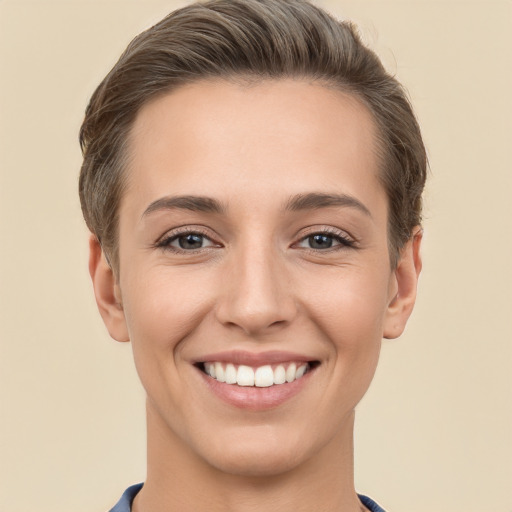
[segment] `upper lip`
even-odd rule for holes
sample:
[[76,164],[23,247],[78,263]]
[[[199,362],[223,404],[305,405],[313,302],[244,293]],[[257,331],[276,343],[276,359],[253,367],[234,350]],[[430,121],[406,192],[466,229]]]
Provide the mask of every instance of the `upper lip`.
[[232,350],[209,354],[197,359],[195,363],[213,362],[230,363],[237,365],[244,365],[253,367],[257,367],[270,364],[276,364],[290,362],[309,362],[317,360],[307,355],[284,351],[269,351],[256,353],[242,350]]

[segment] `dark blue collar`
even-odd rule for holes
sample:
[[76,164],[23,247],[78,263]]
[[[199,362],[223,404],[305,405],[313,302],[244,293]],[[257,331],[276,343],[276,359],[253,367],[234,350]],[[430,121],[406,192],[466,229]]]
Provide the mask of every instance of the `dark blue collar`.
[[[143,485],[142,483],[130,486],[123,494],[118,502],[109,512],[131,512],[131,505],[137,493],[139,492]],[[360,501],[372,512],[385,512],[378,504],[371,499],[363,495],[358,494]]]

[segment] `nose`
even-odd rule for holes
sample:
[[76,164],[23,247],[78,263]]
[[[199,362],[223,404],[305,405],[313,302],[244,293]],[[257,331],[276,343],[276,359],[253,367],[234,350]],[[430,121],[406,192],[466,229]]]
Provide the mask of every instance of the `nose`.
[[294,319],[297,313],[297,307],[291,281],[287,275],[285,259],[274,251],[261,246],[257,247],[248,247],[232,255],[226,269],[225,279],[219,300],[216,305],[216,316],[218,321],[227,326],[240,329],[247,335],[253,336],[265,334],[286,326]]

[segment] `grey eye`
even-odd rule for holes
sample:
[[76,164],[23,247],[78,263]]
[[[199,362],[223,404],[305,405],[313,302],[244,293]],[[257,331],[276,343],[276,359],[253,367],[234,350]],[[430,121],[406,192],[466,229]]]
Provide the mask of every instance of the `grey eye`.
[[197,249],[202,247],[203,241],[203,237],[200,235],[193,234],[189,234],[184,236],[180,236],[177,240],[181,249]]
[[333,249],[340,249],[354,247],[354,242],[341,234],[326,232],[321,232],[313,233],[300,240],[297,247],[319,251]]
[[168,245],[184,250],[195,250],[214,245],[213,242],[203,235],[198,233],[186,233],[175,237],[170,241]]
[[306,238],[310,248],[315,249],[327,249],[332,247],[333,243],[333,237],[329,235],[323,234],[315,234]]

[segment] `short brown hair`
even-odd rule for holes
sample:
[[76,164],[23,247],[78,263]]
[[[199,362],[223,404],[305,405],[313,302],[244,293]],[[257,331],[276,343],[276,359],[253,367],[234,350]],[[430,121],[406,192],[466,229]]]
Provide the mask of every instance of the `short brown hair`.
[[181,85],[210,78],[249,80],[292,78],[314,80],[354,95],[369,109],[378,128],[381,166],[380,179],[387,193],[389,204],[388,238],[392,266],[397,263],[399,251],[411,236],[413,228],[421,222],[421,197],[425,182],[427,166],[426,154],[418,125],[404,90],[395,78],[387,73],[376,54],[363,44],[355,29],[349,22],[337,20],[323,10],[305,0],[211,0],[204,3],[198,2],[175,11],[134,39],[92,95],[80,133],[80,142],[84,158],[79,181],[79,191],[83,214],[88,227],[100,242],[114,269],[118,268],[117,240],[118,208],[124,187],[128,137],[136,115],[142,106],[157,95],[173,90]]

